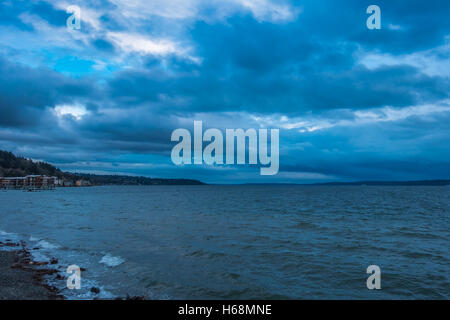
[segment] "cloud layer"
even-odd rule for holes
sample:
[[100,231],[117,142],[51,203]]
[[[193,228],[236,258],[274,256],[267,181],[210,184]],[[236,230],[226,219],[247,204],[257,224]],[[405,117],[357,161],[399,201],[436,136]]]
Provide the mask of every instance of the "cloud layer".
[[[450,157],[446,141],[450,139],[450,67],[450,22],[448,18],[450,3],[443,1],[378,1],[382,15],[382,30],[368,30],[366,25],[368,1],[319,1],[223,0],[120,1],[112,0],[74,1],[2,1],[0,15],[0,147],[22,155],[51,162],[65,170],[89,172],[138,174],[147,176],[196,178],[209,182],[301,182],[374,179],[421,179],[450,178]],[[176,128],[183,127],[192,130],[193,120],[202,120],[205,126],[217,128],[280,128],[280,175],[260,178],[257,168],[247,167],[174,166],[170,159],[170,133]],[[69,30],[66,25],[66,7],[74,4],[81,8],[81,30]]]

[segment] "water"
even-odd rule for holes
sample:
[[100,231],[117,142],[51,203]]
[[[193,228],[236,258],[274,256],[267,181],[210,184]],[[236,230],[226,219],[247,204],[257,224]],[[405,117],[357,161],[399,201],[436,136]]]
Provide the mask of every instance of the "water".
[[[145,295],[152,299],[409,299],[450,298],[450,191],[450,187],[266,186],[107,186],[87,188],[62,188],[55,191],[37,192],[8,191],[0,193],[0,241],[25,239],[37,259],[58,258],[61,275],[71,263],[83,267],[81,290],[62,290],[68,298],[82,299],[97,296],[88,290],[93,286],[100,286],[102,298],[130,295]],[[366,286],[366,268],[373,263],[381,268],[381,290],[368,290]],[[66,282],[49,280],[63,289]]]

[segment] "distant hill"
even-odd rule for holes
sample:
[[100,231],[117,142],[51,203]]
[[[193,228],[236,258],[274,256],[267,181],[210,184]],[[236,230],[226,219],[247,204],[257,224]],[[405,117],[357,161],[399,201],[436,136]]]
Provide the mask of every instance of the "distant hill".
[[450,180],[420,180],[416,181],[367,181],[345,182],[339,182],[317,183],[304,184],[298,183],[260,183],[262,184],[254,183],[243,184],[245,185],[264,185],[271,186],[269,185],[278,186],[289,186],[293,185],[302,186],[445,186],[450,185]]
[[104,175],[82,174],[77,174],[84,179],[88,180],[97,185],[203,185],[205,184],[197,180],[183,179],[169,179],[151,178],[139,176],[115,175]]
[[330,185],[343,186],[347,185],[348,186],[365,186],[363,185],[372,186],[443,186],[450,185],[450,180],[420,180],[416,181],[369,181],[347,182],[341,182],[319,183],[314,185]]
[[75,174],[63,172],[57,168],[47,163],[43,162],[35,162],[30,159],[27,159],[23,157],[16,157],[13,153],[5,151],[0,151],[0,177],[20,177],[28,175],[40,175],[55,176],[62,179],[71,180],[76,180],[80,178]]
[[28,175],[40,175],[55,176],[61,179],[68,180],[73,182],[80,179],[88,180],[94,185],[202,185],[205,184],[197,180],[183,179],[168,179],[141,177],[118,175],[99,175],[72,173],[64,172],[50,164],[43,162],[35,162],[30,159],[15,156],[13,153],[0,150],[0,177],[22,177]]

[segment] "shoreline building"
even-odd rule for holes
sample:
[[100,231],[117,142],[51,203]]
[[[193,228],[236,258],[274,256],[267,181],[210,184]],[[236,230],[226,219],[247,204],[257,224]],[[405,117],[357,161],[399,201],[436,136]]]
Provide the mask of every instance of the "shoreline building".
[[43,175],[29,175],[24,177],[0,177],[0,188],[5,189],[17,189],[38,190],[46,190],[55,188],[55,177],[51,177]]
[[90,181],[81,179],[75,182],[75,186],[80,187],[87,187],[92,185]]

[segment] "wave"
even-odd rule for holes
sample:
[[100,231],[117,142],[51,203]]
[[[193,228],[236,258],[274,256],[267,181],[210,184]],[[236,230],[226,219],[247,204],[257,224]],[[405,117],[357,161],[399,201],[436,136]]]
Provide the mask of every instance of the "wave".
[[53,244],[49,242],[44,240],[40,240],[37,244],[39,246],[43,248],[43,249],[52,250],[60,248],[60,246],[59,245]]
[[115,267],[125,262],[124,258],[112,256],[108,254],[104,255],[106,256],[103,256],[99,263],[102,263],[110,267]]
[[[44,266],[37,266],[37,268],[53,268],[57,270],[57,273],[53,275],[48,275],[44,277],[47,284],[57,288],[62,295],[67,299],[72,300],[91,300],[96,298],[107,299],[113,299],[117,297],[100,283],[97,279],[87,278],[82,273],[81,285],[81,289],[77,290],[68,290],[66,282],[69,274],[65,272],[69,264],[68,257],[72,256],[73,252],[65,252],[61,251],[62,246],[36,237],[32,235],[28,236],[12,233],[0,230],[0,242],[9,243],[20,243],[24,244],[28,242],[26,246],[29,250],[33,261],[40,262],[46,262],[50,263],[51,259],[56,259],[56,263]],[[124,259],[107,254],[99,261],[109,267],[114,267],[123,263]],[[5,251],[12,251],[17,250],[17,247],[1,246],[0,250]],[[87,260],[80,265],[85,268],[92,270]],[[91,291],[93,287],[101,289],[99,293]]]

